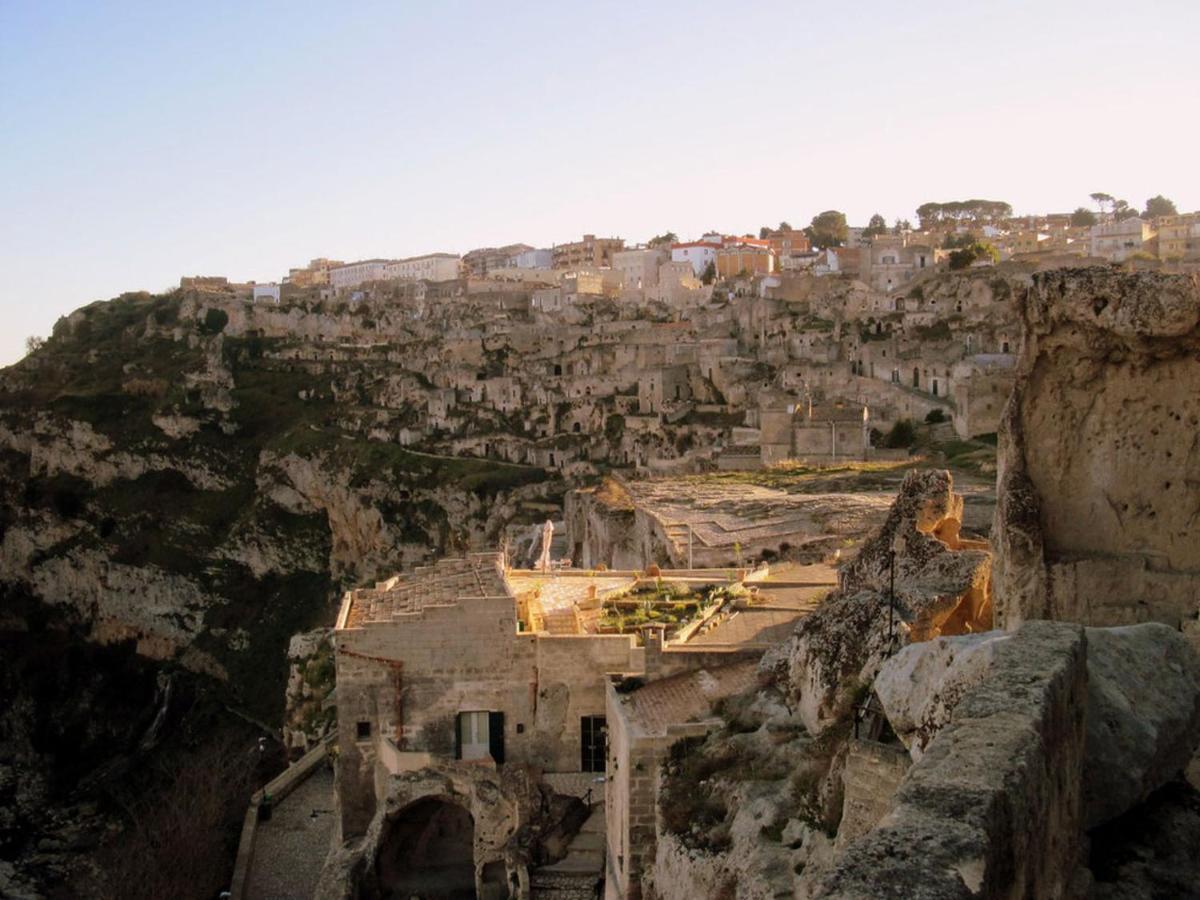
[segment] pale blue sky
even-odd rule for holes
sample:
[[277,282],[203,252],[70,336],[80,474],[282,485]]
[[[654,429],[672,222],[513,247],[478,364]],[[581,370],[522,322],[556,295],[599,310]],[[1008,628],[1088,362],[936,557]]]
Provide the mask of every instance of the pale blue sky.
[[1010,201],[1018,212],[1073,209],[1099,189],[1139,204],[1161,191],[1186,210],[1200,208],[1200,62],[1200,4],[1194,0],[877,2],[503,3],[0,2],[0,365],[20,357],[26,335],[48,333],[58,315],[125,290],[168,288],[183,274],[224,274],[239,280],[273,280],[312,257],[402,256],[522,241],[542,246],[590,232],[640,241],[668,228],[688,237],[709,228],[741,232],[786,218],[797,226],[831,206],[862,224],[872,212],[909,217],[920,202],[977,196]]

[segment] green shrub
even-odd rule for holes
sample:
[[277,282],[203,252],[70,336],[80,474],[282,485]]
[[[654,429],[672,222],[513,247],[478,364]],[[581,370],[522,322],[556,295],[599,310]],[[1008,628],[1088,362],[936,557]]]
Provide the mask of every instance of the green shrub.
[[209,308],[205,314],[201,328],[201,331],[206,334],[215,335],[223,331],[228,322],[229,317],[225,311],[214,308]]
[[884,438],[884,446],[892,449],[912,447],[916,440],[916,430],[912,421],[908,419],[901,419],[896,422]]
[[929,424],[936,424],[945,422],[947,420],[943,411],[939,408],[936,408],[929,411],[925,418],[925,422]]

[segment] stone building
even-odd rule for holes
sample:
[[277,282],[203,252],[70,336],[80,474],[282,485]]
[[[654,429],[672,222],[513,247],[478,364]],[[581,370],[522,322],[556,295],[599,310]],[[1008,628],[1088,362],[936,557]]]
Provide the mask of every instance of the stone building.
[[613,255],[625,246],[622,238],[598,238],[593,234],[587,234],[579,241],[553,246],[553,268],[574,268],[583,267],[602,268],[611,266]]
[[518,243],[497,248],[491,247],[473,249],[462,257],[462,263],[468,275],[484,278],[497,269],[517,267],[516,260],[525,254],[535,250],[528,244]]
[[1156,233],[1151,224],[1138,217],[1132,217],[1123,220],[1103,223],[1093,226],[1090,232],[1090,256],[1103,258],[1113,262],[1122,262],[1136,254],[1147,250],[1147,246]]
[[[595,572],[567,569],[543,573],[505,568],[501,553],[480,553],[440,562],[345,595],[334,630],[338,692],[338,759],[336,785],[341,839],[374,848],[369,875],[384,887],[408,884],[396,840],[433,840],[447,829],[461,836],[456,853],[481,896],[528,896],[528,825],[536,813],[529,808],[529,793],[585,773],[606,773],[610,767],[607,719],[611,683],[634,676],[651,683],[701,669],[712,671],[761,656],[763,642],[686,644],[695,627],[684,629],[668,644],[661,628],[649,630],[643,647],[635,634],[601,633],[600,608],[605,599],[653,585],[739,584],[739,574],[729,570],[699,570],[665,574],[649,580],[632,571]],[[632,825],[624,815],[630,807],[623,796],[612,801],[619,812],[617,833],[627,847]],[[641,747],[634,735],[616,751]],[[785,628],[801,613],[783,610]]]
[[827,462],[868,458],[871,449],[869,436],[871,421],[868,406],[861,404],[814,403],[811,398],[799,398],[776,391],[766,391],[760,398],[761,461],[764,466],[791,459],[816,460]]

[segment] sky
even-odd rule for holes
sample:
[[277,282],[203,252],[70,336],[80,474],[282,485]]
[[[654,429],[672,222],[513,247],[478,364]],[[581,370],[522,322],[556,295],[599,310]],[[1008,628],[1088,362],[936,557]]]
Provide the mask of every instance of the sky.
[[591,233],[640,241],[670,229],[685,239],[711,229],[742,234],[785,219],[798,227],[830,207],[863,225],[872,213],[909,218],[920,203],[976,197],[1009,201],[1017,213],[1072,210],[1101,190],[1138,205],[1162,192],[1182,210],[1200,209],[1200,62],[1200,4],[1194,0],[1000,0],[996,2],[648,2],[642,3],[408,2],[72,2],[0,0],[0,366],[22,357],[26,336],[48,334],[57,318],[87,303],[132,290],[163,291],[189,273],[271,282],[318,255],[348,260],[524,242],[543,247]]

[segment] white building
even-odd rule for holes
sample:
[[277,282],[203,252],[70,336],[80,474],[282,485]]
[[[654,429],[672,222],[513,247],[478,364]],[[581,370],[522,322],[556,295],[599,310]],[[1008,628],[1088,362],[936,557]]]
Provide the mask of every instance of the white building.
[[389,261],[381,259],[371,259],[348,264],[340,267],[334,268],[329,271],[329,278],[331,287],[336,290],[343,290],[355,287],[366,282],[383,280],[387,277],[384,270]]
[[695,275],[701,276],[710,263],[715,267],[717,251],[723,246],[722,236],[718,234],[706,234],[700,240],[673,244],[671,248],[671,262],[687,262],[691,264]]
[[1135,254],[1144,250],[1144,246],[1155,234],[1149,223],[1136,216],[1124,220],[1099,224],[1092,227],[1090,233],[1090,256],[1100,257],[1116,262],[1122,262]]
[[256,302],[263,300],[268,300],[276,303],[280,303],[280,285],[277,283],[269,283],[267,284],[254,284],[252,290],[252,300]]
[[517,254],[512,258],[511,265],[516,268],[529,269],[551,269],[553,265],[553,251],[547,247],[538,249],[530,249]]
[[385,278],[389,280],[423,280],[437,282],[454,280],[460,276],[460,256],[448,253],[434,253],[421,256],[388,262],[385,266]]

